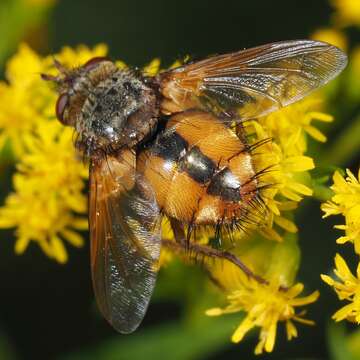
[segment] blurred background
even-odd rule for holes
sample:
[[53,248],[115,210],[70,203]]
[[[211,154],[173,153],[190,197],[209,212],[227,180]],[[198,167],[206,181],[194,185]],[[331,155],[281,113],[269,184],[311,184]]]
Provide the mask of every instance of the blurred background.
[[[90,279],[88,244],[82,249],[69,248],[69,262],[62,266],[46,257],[36,245],[31,245],[24,255],[18,256],[14,253],[13,231],[0,231],[0,359],[204,359],[252,359],[256,337],[248,336],[246,341],[236,345],[231,344],[229,336],[239,321],[234,317],[206,318],[203,314],[208,305],[205,301],[195,302],[203,290],[202,272],[198,269],[175,263],[160,278],[154,297],[141,328],[133,336],[118,335],[102,318],[96,310]],[[335,9],[325,0],[293,0],[253,1],[231,0],[214,1],[198,0],[167,1],[113,0],[66,0],[52,1],[30,0],[0,0],[0,76],[3,80],[6,61],[16,50],[20,42],[25,41],[42,55],[59,51],[62,46],[84,44],[91,46],[103,42],[109,45],[111,57],[139,67],[145,65],[155,57],[160,57],[166,66],[188,54],[193,58],[200,58],[209,54],[223,53],[278,40],[308,38],[320,28],[329,26]],[[283,330],[279,332],[275,352],[261,357],[265,359],[343,359],[334,348],[340,348],[346,339],[344,326],[336,327],[330,323],[330,316],[339,305],[332,291],[320,282],[319,274],[327,272],[332,266],[333,257],[337,249],[335,241],[338,234],[332,230],[333,220],[322,221],[318,201],[310,199],[303,202],[296,221],[300,226],[300,244],[302,251],[302,262],[298,278],[311,290],[319,288],[322,294],[320,300],[312,306],[310,317],[318,323],[315,327],[300,327],[300,337],[287,343]],[[349,110],[340,98],[341,106],[328,110],[338,118],[336,125],[327,126],[329,142],[321,148],[323,152],[332,144],[332,138],[352,120],[353,114],[360,109],[355,103]],[[0,192],[3,199],[11,187],[10,176],[6,176],[11,169],[2,169]],[[351,24],[347,29],[348,46],[354,46],[359,42],[360,32]],[[356,169],[358,165],[359,153],[338,161],[336,165]],[[34,10],[24,10],[23,2],[34,3]],[[355,255],[349,250],[348,259]],[[321,150],[314,146],[313,153]]]

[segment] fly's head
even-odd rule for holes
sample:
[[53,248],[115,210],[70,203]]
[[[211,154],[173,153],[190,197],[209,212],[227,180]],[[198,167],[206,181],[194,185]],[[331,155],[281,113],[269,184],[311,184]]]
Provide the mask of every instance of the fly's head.
[[142,77],[127,69],[120,69],[111,61],[106,58],[98,57],[90,60],[82,66],[74,69],[68,69],[55,60],[55,65],[59,72],[59,76],[42,75],[42,79],[52,81],[57,84],[59,95],[56,105],[56,115],[59,121],[65,125],[74,127],[78,135],[76,146],[87,156],[92,156],[98,152],[108,154],[124,147],[134,147],[150,134],[156,126],[158,111],[156,105],[157,101],[153,87]]

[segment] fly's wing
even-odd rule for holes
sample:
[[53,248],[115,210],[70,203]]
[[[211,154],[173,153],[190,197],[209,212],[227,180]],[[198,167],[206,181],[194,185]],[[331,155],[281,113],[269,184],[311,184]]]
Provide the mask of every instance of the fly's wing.
[[193,107],[197,107],[205,102],[209,106],[219,111],[233,111],[243,120],[259,117],[285,106],[300,100],[314,90],[330,81],[343,70],[347,62],[347,57],[342,51],[334,46],[321,42],[306,40],[298,40],[273,43],[233,53],[211,57],[164,73],[160,75],[161,92],[164,96],[162,107],[164,113],[169,114]]
[[157,274],[161,240],[159,211],[151,188],[135,173],[135,155],[129,151],[125,151],[118,157],[108,157],[91,164],[90,181],[90,211],[89,215],[91,244],[91,263],[93,284],[96,298],[99,308],[104,316],[116,330],[122,333],[129,333],[135,330],[143,319],[154,288]]

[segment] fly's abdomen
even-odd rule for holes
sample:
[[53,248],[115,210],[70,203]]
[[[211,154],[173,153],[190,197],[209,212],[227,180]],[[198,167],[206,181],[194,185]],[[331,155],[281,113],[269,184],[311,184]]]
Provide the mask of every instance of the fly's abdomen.
[[166,215],[177,219],[185,223],[197,225],[208,225],[220,223],[232,223],[247,213],[252,202],[257,195],[258,184],[252,162],[251,155],[246,146],[233,131],[210,113],[195,110],[191,110],[173,116],[168,123],[167,130],[159,136],[154,146],[140,155],[139,160],[139,170],[143,173],[154,189],[158,203]]

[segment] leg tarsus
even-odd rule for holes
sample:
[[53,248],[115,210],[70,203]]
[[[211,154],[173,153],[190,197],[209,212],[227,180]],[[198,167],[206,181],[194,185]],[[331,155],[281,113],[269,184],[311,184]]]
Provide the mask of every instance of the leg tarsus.
[[171,227],[173,231],[175,239],[175,240],[178,244],[185,245],[186,241],[186,239],[184,227],[181,222],[176,219],[172,218],[169,218]]
[[233,254],[229,252],[212,248],[204,245],[191,243],[181,242],[178,241],[176,242],[169,240],[163,240],[163,245],[168,248],[174,251],[179,252],[189,252],[194,254],[193,256],[196,262],[198,256],[206,257],[216,259],[222,259],[226,260],[230,262],[242,270],[248,277],[253,279],[262,284],[269,284],[266,280],[259,276],[255,274],[237,257]]

